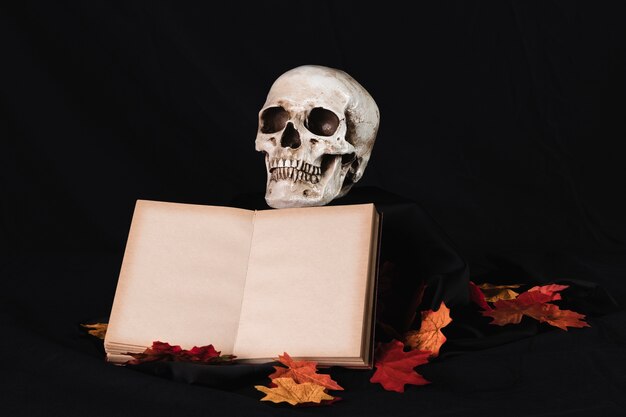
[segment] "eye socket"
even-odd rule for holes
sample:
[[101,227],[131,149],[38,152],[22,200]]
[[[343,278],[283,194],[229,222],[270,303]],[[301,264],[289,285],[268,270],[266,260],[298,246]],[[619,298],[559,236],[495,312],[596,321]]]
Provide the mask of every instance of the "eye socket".
[[263,133],[273,133],[278,132],[284,129],[289,119],[289,114],[284,108],[280,107],[271,107],[264,110],[260,118],[261,125],[260,130]]
[[318,107],[311,110],[305,124],[306,128],[315,135],[324,136],[330,136],[334,134],[339,126],[340,121],[336,114],[329,110],[319,107]]

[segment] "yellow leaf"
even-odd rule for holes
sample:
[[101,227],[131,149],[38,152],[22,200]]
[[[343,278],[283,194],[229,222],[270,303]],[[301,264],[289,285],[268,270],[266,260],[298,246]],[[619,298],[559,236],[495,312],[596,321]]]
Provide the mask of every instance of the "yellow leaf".
[[478,286],[482,291],[485,296],[486,301],[491,302],[495,302],[499,300],[509,300],[517,298],[519,294],[511,289],[515,288],[519,288],[521,285],[514,284],[510,285],[496,285],[485,283]]
[[429,310],[422,312],[422,320],[420,329],[417,331],[410,331],[405,334],[405,344],[414,350],[428,351],[432,352],[432,356],[437,356],[440,348],[446,340],[445,336],[440,329],[448,325],[452,320],[449,315],[450,311],[443,301],[437,311]]
[[92,324],[81,324],[82,327],[89,329],[88,332],[91,335],[96,337],[100,339],[104,339],[107,331],[108,323],[94,323]]
[[275,372],[268,376],[270,379],[291,377],[296,383],[310,382],[332,390],[343,390],[343,388],[335,381],[331,379],[330,375],[317,373],[317,363],[313,361],[299,360],[292,359],[288,353],[284,351],[284,354],[278,356],[277,360],[288,368],[274,366]]
[[292,405],[307,403],[319,403],[324,400],[332,400],[335,398],[327,394],[324,387],[313,383],[306,383],[298,384],[291,378],[275,378],[273,381],[278,387],[272,388],[259,385],[254,387],[267,395],[260,400],[263,401],[271,401],[275,403],[286,402]]

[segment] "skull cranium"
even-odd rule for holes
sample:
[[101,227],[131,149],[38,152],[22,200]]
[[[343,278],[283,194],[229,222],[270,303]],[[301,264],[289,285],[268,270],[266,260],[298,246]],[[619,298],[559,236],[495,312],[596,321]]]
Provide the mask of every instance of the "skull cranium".
[[269,206],[276,208],[314,206],[324,205],[346,194],[362,176],[371,154],[379,124],[379,113],[377,105],[367,91],[356,81],[343,71],[321,66],[301,66],[284,73],[272,85],[266,101],[259,114],[259,127],[255,143],[256,150],[264,153],[267,173],[266,193],[265,198]]

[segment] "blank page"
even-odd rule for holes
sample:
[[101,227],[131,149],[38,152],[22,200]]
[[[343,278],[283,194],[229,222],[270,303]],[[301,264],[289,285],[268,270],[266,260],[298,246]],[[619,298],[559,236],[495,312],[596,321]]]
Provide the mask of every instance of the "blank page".
[[239,209],[138,200],[136,206],[125,252],[105,343],[109,350],[119,343],[148,347],[156,340],[177,344],[188,349],[195,345],[212,344],[224,353],[232,352],[239,320],[252,232],[254,212]]
[[237,339],[234,353],[241,358],[272,358],[286,351],[292,356],[307,357],[360,357],[372,233],[375,210],[372,204],[347,206],[257,211],[256,216],[248,272]]

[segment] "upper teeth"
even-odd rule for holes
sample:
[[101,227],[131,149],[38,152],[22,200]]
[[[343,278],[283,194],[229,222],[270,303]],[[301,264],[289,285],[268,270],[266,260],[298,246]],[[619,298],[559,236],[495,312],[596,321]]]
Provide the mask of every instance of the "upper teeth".
[[312,165],[301,160],[297,160],[281,159],[276,158],[269,161],[269,167],[271,172],[275,168],[295,168],[300,171],[313,175],[321,175],[321,167]]

